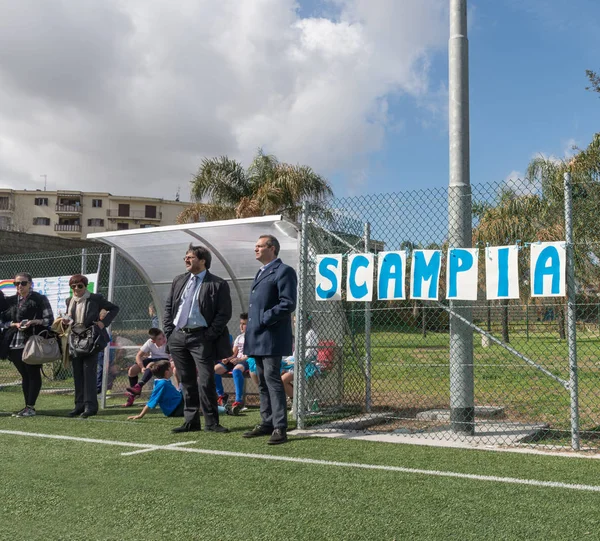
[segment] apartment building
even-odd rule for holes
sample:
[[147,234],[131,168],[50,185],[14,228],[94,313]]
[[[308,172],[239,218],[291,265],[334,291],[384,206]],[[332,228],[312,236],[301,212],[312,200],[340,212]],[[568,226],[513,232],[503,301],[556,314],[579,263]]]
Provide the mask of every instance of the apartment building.
[[143,228],[175,224],[178,214],[187,207],[188,203],[155,198],[118,196],[103,192],[19,190],[0,189],[0,229],[42,234],[67,238],[86,238],[88,233]]

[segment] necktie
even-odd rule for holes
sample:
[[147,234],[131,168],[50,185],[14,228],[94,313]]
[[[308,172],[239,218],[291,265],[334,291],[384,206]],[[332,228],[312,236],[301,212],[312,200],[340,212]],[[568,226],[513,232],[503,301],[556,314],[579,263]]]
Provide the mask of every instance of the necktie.
[[176,329],[181,329],[186,325],[192,304],[194,299],[194,295],[196,282],[196,275],[192,275],[189,280],[187,284],[184,292],[183,299],[180,309],[177,314],[176,319],[174,323]]

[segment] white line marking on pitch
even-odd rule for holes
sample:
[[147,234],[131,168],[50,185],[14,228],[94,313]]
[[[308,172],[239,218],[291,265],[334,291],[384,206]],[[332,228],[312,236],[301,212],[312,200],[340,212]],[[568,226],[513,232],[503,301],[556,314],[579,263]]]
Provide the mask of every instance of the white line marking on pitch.
[[61,435],[56,435],[7,430],[0,430],[0,434],[68,441],[134,448],[147,451],[162,450],[176,452],[184,452],[218,456],[246,458],[303,464],[343,467],[348,468],[386,471],[422,475],[463,479],[521,485],[592,492],[600,492],[600,486],[536,480],[452,472],[360,463],[354,463],[271,455],[181,447],[174,446],[177,444],[158,445],[85,438]]
[[155,446],[151,448],[140,449],[135,451],[125,452],[121,453],[122,456],[128,456],[160,450],[176,448],[176,447],[181,446],[188,445],[196,443],[196,441],[184,441],[186,442],[181,442],[165,445],[167,446]]

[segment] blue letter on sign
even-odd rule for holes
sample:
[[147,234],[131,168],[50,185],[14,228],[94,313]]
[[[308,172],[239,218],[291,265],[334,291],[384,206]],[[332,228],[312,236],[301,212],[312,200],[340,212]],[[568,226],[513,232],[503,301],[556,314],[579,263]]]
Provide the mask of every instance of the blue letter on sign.
[[388,292],[389,281],[394,278],[394,291],[392,299],[399,299],[403,297],[404,276],[402,273],[403,267],[401,254],[397,253],[389,253],[384,256],[379,275],[378,294],[378,299],[389,299]]
[[365,268],[369,266],[369,261],[366,257],[361,255],[357,255],[352,261],[351,267],[349,270],[349,279],[350,289],[353,297],[357,299],[366,296],[368,292],[368,288],[365,281],[361,286],[356,283],[356,276],[357,270],[361,267],[365,267]]
[[433,299],[437,299],[438,281],[441,263],[441,254],[439,251],[432,254],[428,265],[423,252],[414,252],[414,258],[413,297],[422,297],[422,284],[424,281],[431,280],[429,285],[428,298]]
[[558,295],[560,291],[560,260],[558,250],[553,246],[546,246],[541,252],[537,260],[534,273],[534,295],[543,295],[543,279],[545,275],[552,275],[551,290],[552,295]]
[[319,274],[324,278],[330,281],[332,285],[328,290],[324,290],[320,285],[316,288],[316,292],[319,297],[323,299],[329,299],[334,296],[338,288],[337,277],[335,272],[328,267],[334,266],[333,267],[337,268],[338,264],[337,260],[333,258],[323,258],[320,262],[318,270]]
[[508,297],[509,293],[509,279],[508,275],[509,263],[509,248],[508,247],[504,248],[500,248],[498,251],[498,297]]
[[450,259],[449,268],[449,287],[448,298],[452,298],[457,296],[457,273],[467,271],[473,267],[473,256],[469,251],[461,249],[451,249],[449,252]]

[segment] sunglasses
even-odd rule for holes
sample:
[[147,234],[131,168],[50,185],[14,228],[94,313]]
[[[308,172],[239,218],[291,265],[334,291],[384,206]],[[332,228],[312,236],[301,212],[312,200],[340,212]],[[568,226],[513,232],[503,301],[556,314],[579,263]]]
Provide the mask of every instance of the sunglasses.
[[27,281],[14,281],[13,283],[14,287],[22,286],[23,287],[27,286],[29,283],[29,281],[25,280]]
[[76,289],[83,289],[87,287],[83,284],[79,283],[80,284],[75,284],[71,285],[71,289],[75,290]]

